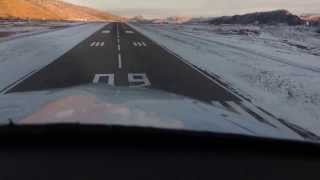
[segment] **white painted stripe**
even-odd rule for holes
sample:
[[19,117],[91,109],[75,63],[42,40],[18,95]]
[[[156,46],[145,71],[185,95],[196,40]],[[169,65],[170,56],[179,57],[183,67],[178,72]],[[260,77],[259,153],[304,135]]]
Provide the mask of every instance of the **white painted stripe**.
[[139,42],[137,43],[140,48],[141,46],[143,45]]
[[91,47],[95,46],[95,43],[97,42],[92,42],[90,46]]
[[133,42],[133,45],[136,46],[137,46],[136,42]]
[[144,42],[141,43],[146,47],[148,45]]
[[104,34],[109,34],[111,32],[109,30],[105,30],[101,32]]
[[100,42],[96,42],[95,47],[99,47],[100,46]]
[[[137,73],[128,73],[128,80],[131,88],[132,87],[138,87],[151,86],[151,83],[146,74],[142,73],[143,74]],[[142,83],[138,85],[131,85],[131,83]],[[140,78],[135,78],[138,76]]]
[[101,42],[100,46],[104,46],[105,43],[103,42]]
[[120,44],[118,44],[118,51],[121,51]]
[[134,34],[134,32],[129,30],[126,30],[125,33],[128,34]]
[[114,86],[114,81],[115,77],[114,79],[114,74],[95,74],[93,81],[94,84],[99,83],[100,79],[100,78],[104,77],[108,77],[108,84],[112,86]]
[[218,101],[211,101],[211,104],[216,107],[223,109],[227,109]]
[[25,80],[38,72],[42,69],[48,65],[45,65],[45,66],[39,69],[31,71],[31,72],[20,79],[16,81],[12,84],[8,86],[3,89],[2,89],[0,94],[5,94],[13,88]]
[[121,69],[122,67],[122,58],[120,52],[118,55],[118,68]]
[[243,105],[247,108],[254,112],[263,118],[263,119],[268,121],[273,120],[273,122],[271,123],[275,124],[275,123],[279,124],[279,122],[278,121],[274,121],[274,118],[273,118],[269,116],[265,113],[261,111],[252,104],[248,102],[243,102]]
[[255,121],[255,118],[242,108],[242,107],[235,103],[231,101],[227,101],[229,102],[225,102],[229,105],[236,111],[240,114],[245,116],[251,119],[254,119]]

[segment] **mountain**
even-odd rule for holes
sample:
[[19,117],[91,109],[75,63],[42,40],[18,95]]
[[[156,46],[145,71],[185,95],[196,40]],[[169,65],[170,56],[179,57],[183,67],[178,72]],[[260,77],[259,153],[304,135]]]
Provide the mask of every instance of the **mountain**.
[[58,0],[0,0],[0,19],[21,19],[44,20],[69,20],[92,21],[117,20],[122,19],[116,16],[106,12],[101,11],[86,7],[76,5]]
[[191,24],[199,24],[206,23],[216,18],[210,17],[196,17],[194,18],[193,18],[186,22],[184,23]]
[[154,18],[153,23],[158,23],[173,24],[180,24],[185,23],[191,20],[193,18],[188,17],[178,16],[171,16],[173,17],[168,17],[164,19],[155,19]]
[[174,24],[179,24],[187,22],[191,20],[193,18],[188,17],[178,16],[171,16],[173,17],[169,17],[165,20],[167,23]]
[[299,17],[293,14],[286,10],[275,10],[277,11],[259,12],[241,15],[229,16],[225,16],[216,18],[210,21],[209,22],[209,23],[218,25],[219,24],[279,24],[296,25],[300,25],[305,24],[305,21]]
[[310,23],[308,24],[315,25],[320,25],[320,14],[306,14],[299,16],[304,20],[308,22]]
[[145,23],[149,23],[151,21],[147,19],[146,19],[141,15],[137,16],[136,16],[128,20],[131,22]]

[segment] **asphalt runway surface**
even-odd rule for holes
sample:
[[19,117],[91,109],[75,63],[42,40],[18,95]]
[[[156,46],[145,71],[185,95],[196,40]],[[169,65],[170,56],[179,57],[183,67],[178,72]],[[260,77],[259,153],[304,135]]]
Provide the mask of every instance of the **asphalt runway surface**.
[[190,97],[207,102],[216,101],[222,102],[227,101],[240,101],[239,99],[220,85],[213,81],[200,71],[186,63],[174,54],[168,51],[152,41],[125,23],[111,23],[96,32],[59,58],[44,68],[29,77],[9,90],[8,93],[51,89],[56,88],[62,88],[91,83],[107,83],[114,86],[125,86],[134,87],[138,86],[164,90],[170,92]]
[[247,120],[254,120],[276,129],[280,128],[294,132],[302,137],[306,139],[318,140],[320,137],[301,127],[294,125],[276,117],[259,106],[253,105],[250,101],[234,92],[225,84],[217,78],[213,77],[194,66],[164,47],[151,40],[125,23],[115,22],[107,25],[93,34],[60,57],[45,67],[36,72],[32,72],[13,85],[10,85],[6,93],[34,91],[60,88],[64,88],[86,84],[97,83],[106,83],[112,86],[133,87],[142,87],[162,90],[199,100],[241,115]]

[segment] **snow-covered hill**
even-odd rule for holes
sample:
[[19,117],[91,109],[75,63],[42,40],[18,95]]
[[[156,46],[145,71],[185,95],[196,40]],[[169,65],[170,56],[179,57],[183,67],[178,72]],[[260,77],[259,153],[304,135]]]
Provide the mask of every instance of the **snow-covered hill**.
[[208,22],[211,24],[217,24],[215,25],[224,24],[275,24],[279,24],[296,25],[300,25],[305,24],[305,21],[298,16],[295,15],[286,10],[274,10],[276,11],[261,12],[251,13],[242,15],[228,16],[218,17]]

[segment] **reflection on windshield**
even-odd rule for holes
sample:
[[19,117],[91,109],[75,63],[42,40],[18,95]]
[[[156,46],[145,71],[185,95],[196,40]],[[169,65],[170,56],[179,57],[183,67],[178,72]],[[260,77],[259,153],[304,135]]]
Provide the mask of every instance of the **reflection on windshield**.
[[156,114],[152,113],[145,112],[141,110],[137,109],[130,109],[124,105],[100,102],[93,96],[69,96],[48,104],[43,107],[37,112],[19,121],[19,124],[43,124],[66,123],[96,124],[106,124],[110,125],[114,124],[121,125],[142,125],[148,127],[150,126],[155,127],[160,127],[177,128],[179,129],[183,127],[183,123],[180,121],[172,119],[161,120]]

